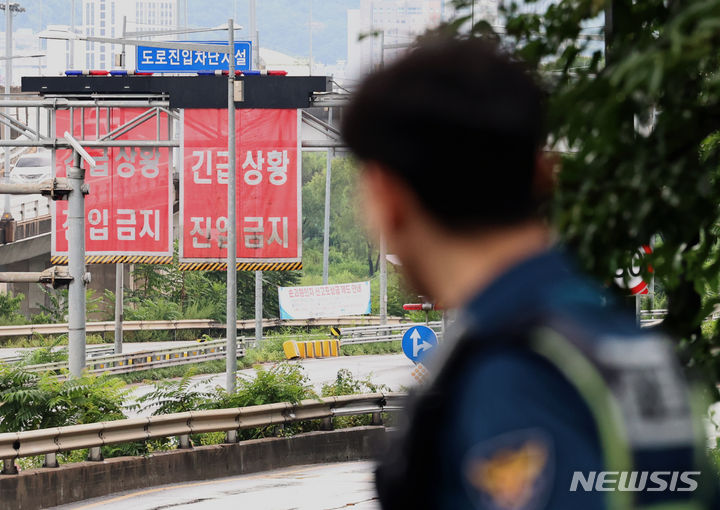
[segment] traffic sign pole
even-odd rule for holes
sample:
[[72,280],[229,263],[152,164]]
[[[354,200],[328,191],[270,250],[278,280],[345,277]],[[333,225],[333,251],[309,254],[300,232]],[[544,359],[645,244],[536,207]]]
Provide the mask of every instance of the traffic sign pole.
[[262,320],[263,318],[263,290],[262,283],[263,271],[255,271],[255,340],[256,346],[259,346],[262,340],[263,332]]
[[235,139],[235,117],[234,94],[235,70],[234,39],[234,19],[229,19],[228,24],[228,48],[229,52],[228,95],[228,213],[227,266],[227,308],[226,312],[227,322],[226,335],[227,339],[226,360],[226,389],[228,393],[234,393],[236,389],[237,351],[237,281],[236,204],[236,162]]
[[386,241],[383,235],[380,239],[379,269],[380,271],[380,297],[379,295],[380,302],[379,306],[380,324],[383,325],[387,324],[387,254]]
[[68,179],[72,190],[68,197],[68,224],[69,244],[68,263],[69,273],[72,280],[69,285],[68,298],[68,329],[69,351],[69,368],[71,376],[80,377],[85,367],[86,328],[85,323],[86,319],[85,264],[85,213],[83,188],[84,176],[79,151],[73,150],[73,167],[69,170]]

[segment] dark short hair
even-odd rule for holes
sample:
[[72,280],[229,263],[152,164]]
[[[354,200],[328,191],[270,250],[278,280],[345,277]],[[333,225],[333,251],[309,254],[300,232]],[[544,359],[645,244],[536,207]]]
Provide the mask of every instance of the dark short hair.
[[543,103],[541,91],[524,67],[501,52],[495,44],[477,39],[456,40],[435,39],[423,44],[391,65],[370,75],[360,86],[345,113],[342,130],[345,141],[360,160],[376,162],[403,179],[416,194],[429,213],[444,226],[455,231],[519,223],[535,215],[539,207],[533,189],[537,152],[543,141]]

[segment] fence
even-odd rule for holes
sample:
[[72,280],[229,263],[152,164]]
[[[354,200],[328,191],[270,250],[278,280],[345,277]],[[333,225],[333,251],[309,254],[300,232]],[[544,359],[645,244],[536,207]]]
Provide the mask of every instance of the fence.
[[[93,374],[119,374],[191,363],[195,363],[219,359],[225,359],[227,344],[224,339],[188,346],[172,348],[149,352],[138,352],[123,354],[112,354],[108,356],[96,357],[86,360],[86,372]],[[68,361],[25,366],[28,371],[37,372],[59,372],[68,369]],[[239,358],[245,355],[245,351],[242,342],[238,342],[237,354]]]
[[406,395],[397,393],[352,395],[305,400],[296,404],[280,403],[248,407],[189,412],[39,430],[0,434],[0,458],[4,461],[3,474],[16,474],[14,459],[45,454],[45,466],[57,467],[57,453],[90,448],[89,460],[101,460],[100,447],[112,444],[118,444],[177,436],[180,448],[191,448],[189,434],[217,432],[227,432],[227,442],[236,442],[236,430],[277,425],[308,420],[324,420],[325,428],[332,428],[332,417],[372,414],[375,425],[382,424],[382,413],[401,409]]
[[[186,320],[136,321],[123,321],[123,331],[174,331],[192,329],[225,329],[227,325],[210,319],[190,319]],[[379,316],[360,316],[358,317],[345,317],[314,319],[294,319],[290,320],[276,319],[263,319],[263,328],[286,327],[320,327],[365,325],[379,323]],[[64,334],[68,332],[68,326],[65,322],[61,324],[48,324],[0,326],[0,338],[7,337],[32,336],[33,334],[48,335]],[[85,329],[89,333],[97,333],[114,332],[115,321],[104,321],[102,322],[88,322]],[[255,330],[255,319],[237,321],[237,330]],[[388,318],[388,326],[393,325],[406,324],[402,318]]]
[[384,341],[394,341],[401,340],[404,332],[411,327],[419,325],[426,325],[438,333],[442,332],[442,322],[436,321],[427,323],[398,323],[394,324],[352,327],[345,327],[340,330],[341,345],[346,345],[377,342]]

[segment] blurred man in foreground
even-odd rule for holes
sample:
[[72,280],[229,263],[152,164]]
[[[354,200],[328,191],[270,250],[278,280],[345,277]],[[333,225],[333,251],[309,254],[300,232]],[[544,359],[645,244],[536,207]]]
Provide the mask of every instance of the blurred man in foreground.
[[437,40],[425,44],[395,64],[370,76],[358,91],[344,118],[344,137],[361,162],[364,213],[377,234],[385,235],[389,250],[400,258],[404,273],[419,292],[450,308],[460,309],[457,331],[428,365],[432,378],[414,398],[408,414],[408,423],[377,470],[377,489],[384,509],[411,509],[578,510],[650,508],[657,504],[668,510],[712,508],[713,476],[701,463],[703,440],[691,416],[687,389],[670,344],[662,336],[638,330],[632,317],[610,305],[602,290],[579,273],[563,250],[551,247],[551,233],[538,211],[549,188],[549,171],[541,153],[544,140],[542,93],[520,64],[511,61],[494,46],[477,40]]

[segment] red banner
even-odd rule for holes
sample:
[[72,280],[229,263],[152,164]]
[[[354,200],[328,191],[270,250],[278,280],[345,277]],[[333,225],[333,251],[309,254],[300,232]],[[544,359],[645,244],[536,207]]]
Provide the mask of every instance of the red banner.
[[[240,109],[235,112],[236,120],[237,248],[238,262],[299,262],[301,258],[300,216],[301,212],[300,145],[300,111],[283,109]],[[180,206],[181,235],[180,254],[181,262],[225,262],[227,242],[227,223],[228,144],[227,109],[189,109],[184,111],[183,132],[183,163]]]
[[[138,262],[155,263],[170,263],[172,258],[172,183],[170,173],[168,148],[146,147],[114,147],[87,149],[97,162],[91,169],[84,161],[85,181],[90,188],[85,200],[86,222],[86,250],[88,263]],[[132,120],[147,110],[140,108],[113,108],[108,122],[108,108],[75,110],[71,116],[70,110],[58,110],[56,114],[56,132],[60,138],[66,130],[79,139],[94,140]],[[52,255],[55,263],[65,262],[68,249],[67,228],[67,201],[53,201]],[[159,133],[166,140],[168,131],[168,117],[163,113],[159,119],[152,117],[115,139],[122,140],[156,140]],[[65,177],[72,162],[71,150],[59,148],[55,154],[56,177]]]

